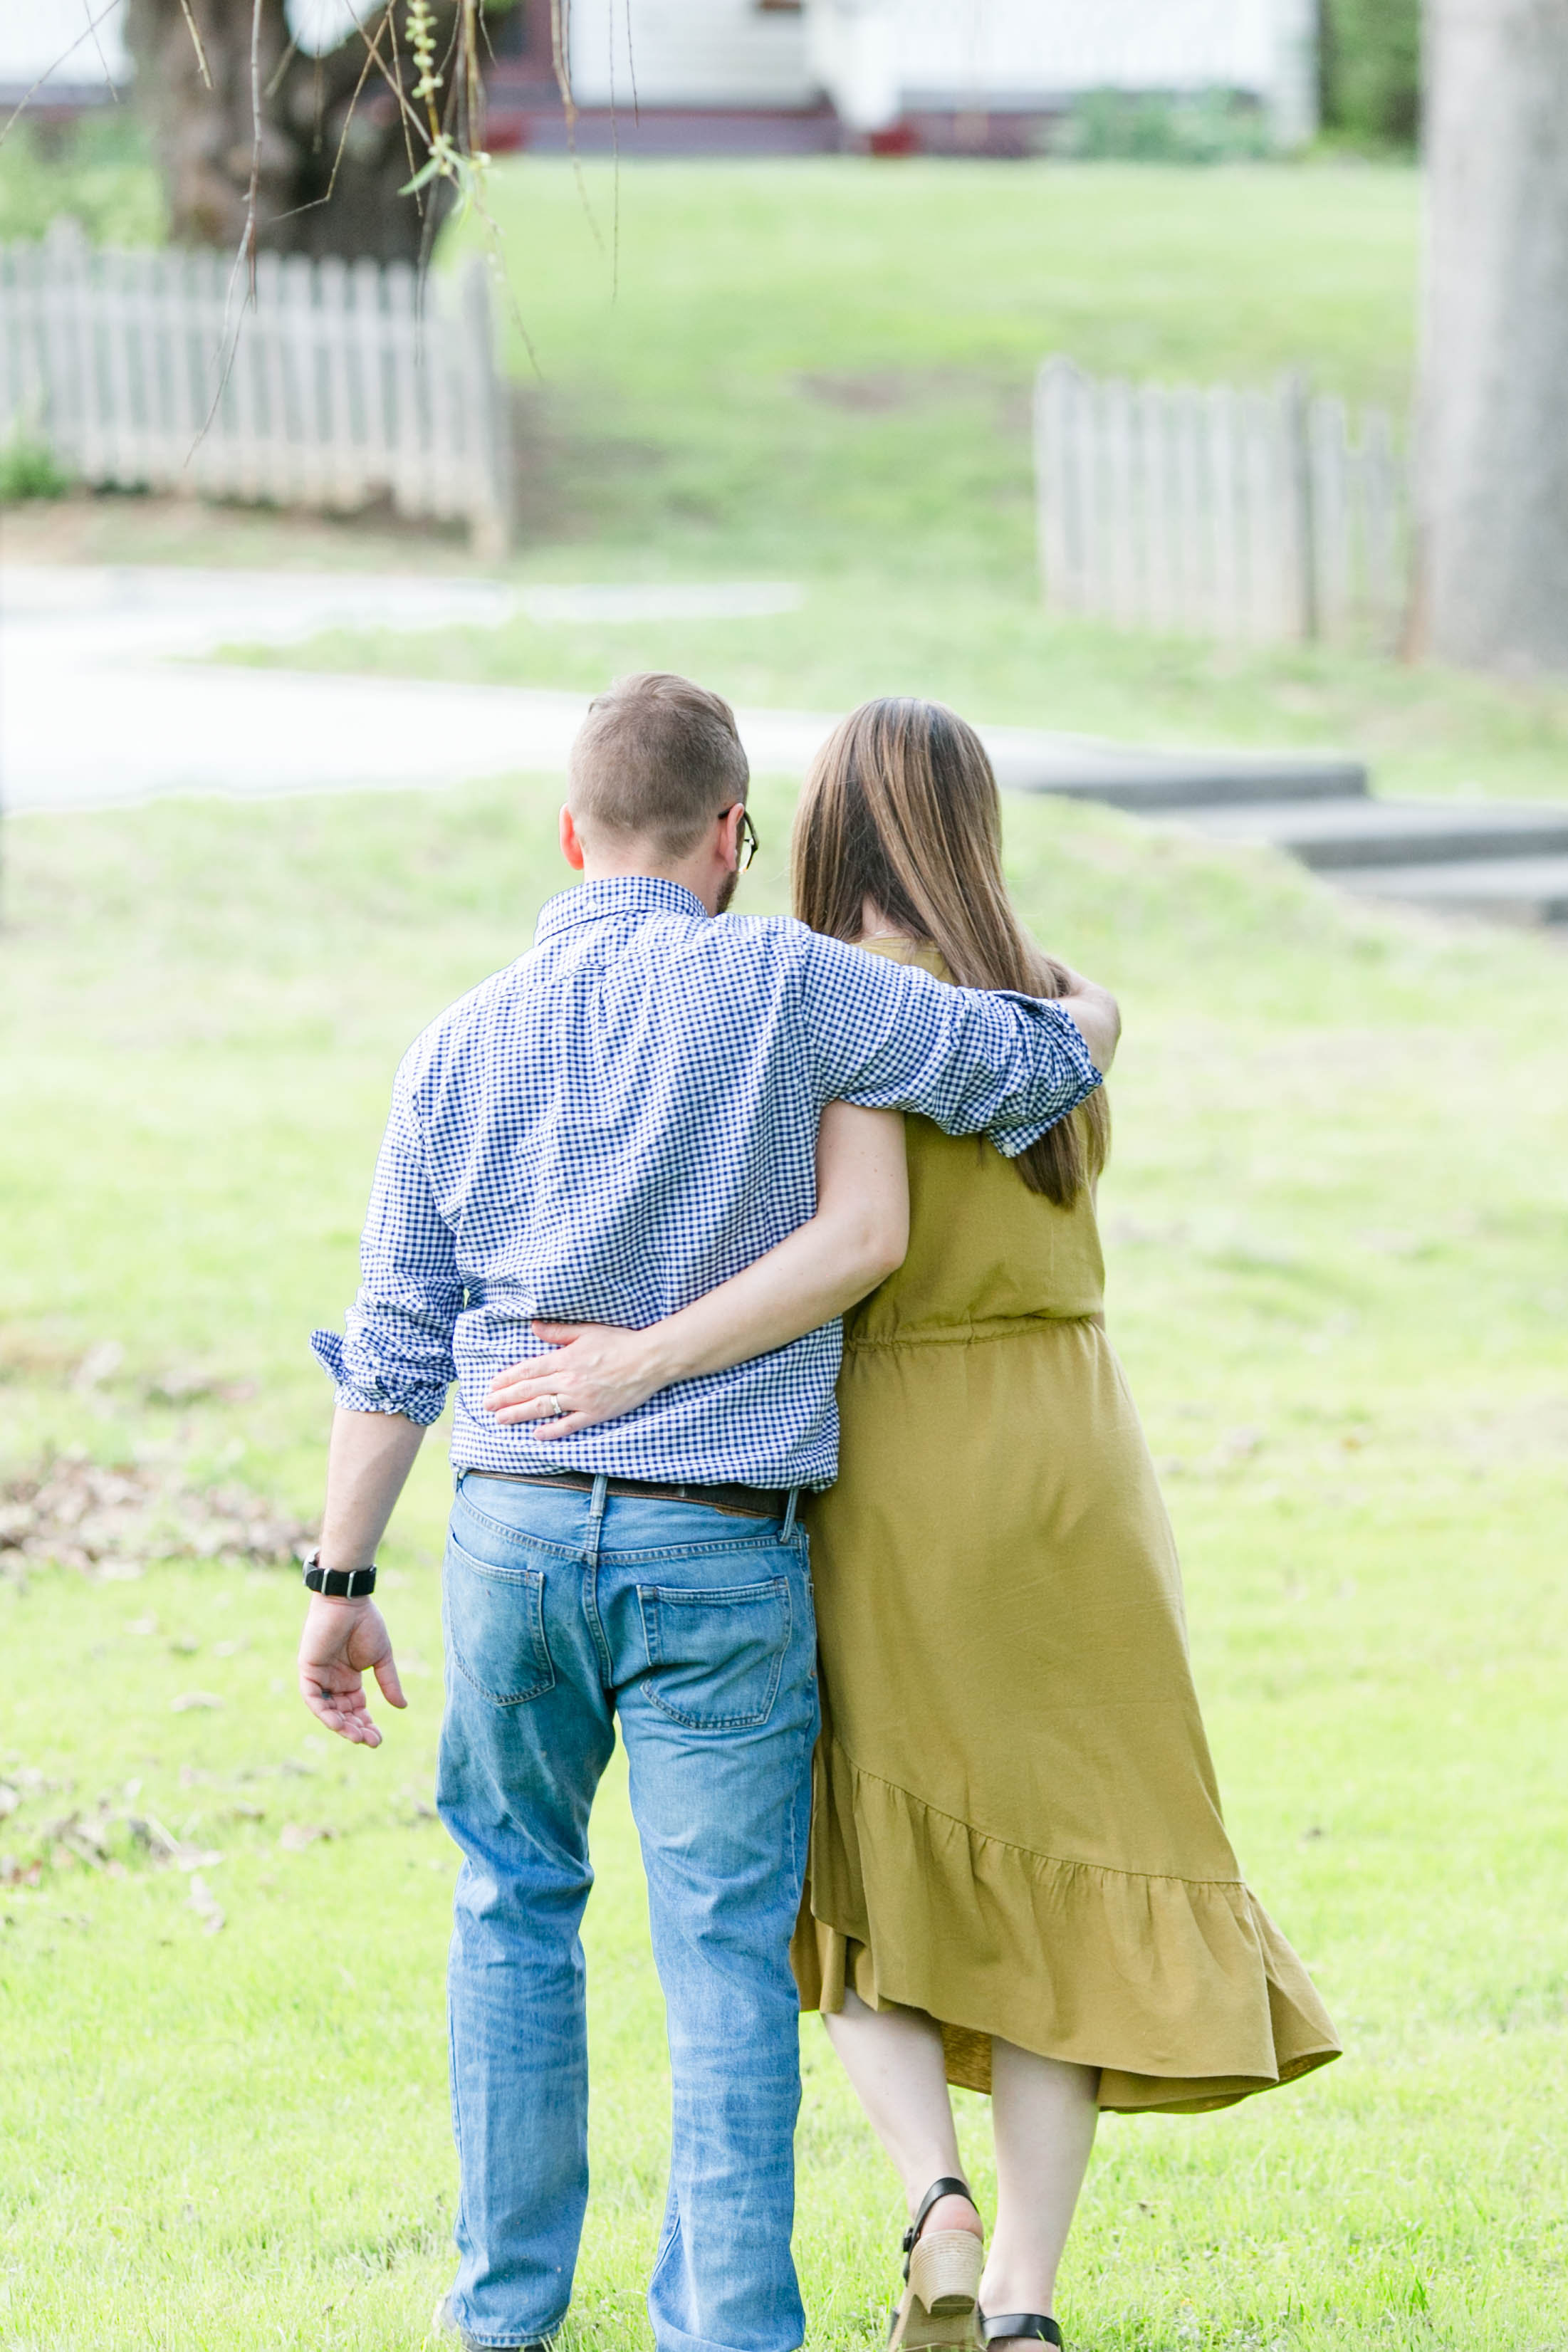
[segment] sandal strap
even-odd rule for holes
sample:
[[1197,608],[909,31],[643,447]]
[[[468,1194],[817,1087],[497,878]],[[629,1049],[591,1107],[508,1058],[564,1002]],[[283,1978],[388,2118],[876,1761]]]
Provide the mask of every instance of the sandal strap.
[[910,2226],[904,2234],[901,2243],[905,2257],[904,2276],[907,2282],[910,2270],[910,2258],[919,2240],[925,2221],[936,2203],[946,2196],[960,2196],[973,2203],[973,2193],[966,2180],[953,2176],[943,2176],[936,2179],[927,2190]]
[[1063,2345],[1060,2330],[1054,2318],[1040,2314],[1016,2313],[1001,2315],[985,2315],[983,2323],[984,2342],[988,2346],[994,2340],[1016,2337],[1037,2340],[1059,2347]]

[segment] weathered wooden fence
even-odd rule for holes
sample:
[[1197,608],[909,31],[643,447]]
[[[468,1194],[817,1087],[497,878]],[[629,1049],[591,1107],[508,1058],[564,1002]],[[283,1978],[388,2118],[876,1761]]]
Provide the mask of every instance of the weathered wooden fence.
[[1054,610],[1105,617],[1122,625],[1257,641],[1321,638],[1391,649],[1400,635],[1407,594],[1409,524],[1405,468],[1385,414],[1368,408],[1354,425],[1342,400],[1308,394],[1299,378],[1285,377],[1272,392],[1099,381],[1059,356],[1047,361],[1037,374],[1035,417],[1039,551],[1047,601]]
[[0,440],[20,434],[47,444],[64,471],[89,482],[349,510],[384,495],[405,517],[466,520],[479,547],[495,553],[504,547],[510,503],[509,407],[496,369],[487,272],[476,262],[459,280],[419,279],[407,265],[258,256],[253,306],[232,257],[210,251],[94,249],[73,223],[58,223],[42,242],[0,245]]

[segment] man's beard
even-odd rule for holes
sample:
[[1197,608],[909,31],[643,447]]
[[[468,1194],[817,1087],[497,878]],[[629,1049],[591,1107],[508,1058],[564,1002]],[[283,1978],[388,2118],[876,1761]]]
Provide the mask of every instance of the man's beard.
[[725,877],[720,889],[716,909],[716,914],[721,915],[729,909],[739,884],[740,875],[738,869],[730,871]]

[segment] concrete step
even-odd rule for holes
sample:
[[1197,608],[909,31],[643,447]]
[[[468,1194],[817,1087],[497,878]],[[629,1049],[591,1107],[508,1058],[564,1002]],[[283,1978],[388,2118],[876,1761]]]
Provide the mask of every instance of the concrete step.
[[1003,788],[1101,802],[1150,818],[1176,817],[1215,840],[1275,846],[1360,895],[1521,924],[1568,926],[1568,805],[1373,799],[1363,765],[1338,755],[1160,752],[1102,740],[992,727],[982,731]]
[[1192,811],[1190,821],[1209,836],[1232,841],[1264,844],[1282,849],[1316,870],[1339,873],[1351,870],[1541,857],[1568,852],[1568,805],[1376,800],[1363,796],[1300,803],[1257,803],[1244,807]]
[[1031,730],[987,727],[982,730],[1000,786],[1100,802],[1134,813],[1331,800],[1337,803],[1367,793],[1366,770],[1360,762],[1336,754],[1240,753],[1233,751],[1168,753],[1092,738],[1049,734]]
[[1542,856],[1373,867],[1341,872],[1334,877],[1341,887],[1363,896],[1397,901],[1444,913],[1464,913],[1521,925],[1568,925],[1568,856]]

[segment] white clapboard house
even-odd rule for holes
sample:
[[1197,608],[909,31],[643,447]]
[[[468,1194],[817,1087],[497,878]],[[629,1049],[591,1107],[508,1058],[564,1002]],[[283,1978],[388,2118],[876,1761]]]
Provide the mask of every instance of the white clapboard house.
[[[1041,146],[1047,126],[1086,91],[1179,95],[1220,90],[1255,100],[1282,145],[1296,145],[1315,129],[1317,0],[558,0],[580,150],[647,153],[830,152],[845,146],[944,152],[1030,153]],[[12,106],[42,77],[33,107],[59,115],[104,100],[129,78],[118,0],[0,0],[0,103]],[[551,0],[515,0],[491,16],[490,146],[559,149],[569,136],[557,81]],[[373,0],[285,0],[291,29],[308,53],[321,53],[347,34]]]
[[[868,144],[881,149],[1021,153],[1037,152],[1048,126],[1084,93],[1103,89],[1175,96],[1222,90],[1254,100],[1282,146],[1298,145],[1316,130],[1316,0],[571,0],[566,31],[579,144],[597,150],[613,137],[623,152],[808,152]],[[551,0],[523,0],[497,42],[503,51],[492,89],[497,131],[524,145],[555,145],[563,133],[558,111],[540,113],[536,97],[551,68]]]
[[130,79],[131,69],[123,38],[123,0],[0,0],[0,120],[23,104],[35,118],[58,120],[98,105],[112,102]]

